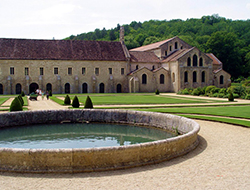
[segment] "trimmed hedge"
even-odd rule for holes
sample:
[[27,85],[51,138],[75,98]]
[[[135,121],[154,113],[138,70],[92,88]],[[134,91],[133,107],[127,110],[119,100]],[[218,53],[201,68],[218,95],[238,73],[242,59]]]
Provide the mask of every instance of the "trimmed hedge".
[[14,97],[16,98],[11,102],[10,108],[10,112],[15,111],[22,111],[23,109],[22,105],[19,98],[18,97]]
[[80,106],[79,100],[77,96],[76,95],[73,99],[72,103],[72,107],[75,108],[79,108]]
[[92,101],[88,95],[85,102],[84,108],[89,108],[89,109],[93,108],[93,104]]
[[66,105],[70,105],[71,104],[71,100],[69,96],[67,94],[64,100],[64,104]]

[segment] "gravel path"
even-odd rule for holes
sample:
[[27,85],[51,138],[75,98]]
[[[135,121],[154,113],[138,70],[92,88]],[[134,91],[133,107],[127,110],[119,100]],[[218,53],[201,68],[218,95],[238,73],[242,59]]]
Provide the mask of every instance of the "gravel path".
[[[196,120],[200,124],[201,129],[199,133],[200,143],[198,147],[193,151],[181,157],[165,162],[159,164],[129,169],[123,170],[105,172],[74,174],[28,174],[6,173],[0,173],[0,190],[11,189],[23,189],[27,190],[32,189],[97,189],[162,189],[215,189],[250,190],[250,153],[249,149],[250,141],[250,129],[228,124]],[[32,102],[29,105],[31,109],[39,109],[43,107],[47,109],[51,108],[61,109],[65,109],[52,101],[44,99]]]

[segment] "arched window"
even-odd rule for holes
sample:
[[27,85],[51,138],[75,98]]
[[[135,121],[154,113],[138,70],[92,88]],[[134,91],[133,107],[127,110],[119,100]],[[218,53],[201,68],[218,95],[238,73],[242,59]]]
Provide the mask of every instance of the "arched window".
[[203,59],[201,57],[199,60],[199,66],[203,66]]
[[178,44],[179,43],[175,42],[175,49],[178,49]]
[[197,55],[194,55],[193,58],[193,66],[196,67],[197,67],[197,61],[198,63],[197,59]]
[[147,76],[148,75],[144,74],[142,76],[142,84],[147,84]]
[[137,66],[136,64],[136,71],[139,67],[138,64]]
[[121,84],[117,84],[117,93],[121,93],[122,91],[122,85]]
[[47,92],[52,91],[52,84],[51,83],[47,83],[46,86],[46,91],[49,91]]
[[16,94],[21,94],[22,87],[20,83],[16,84]]
[[187,66],[191,66],[191,59],[192,58],[188,57],[187,62]]
[[205,71],[202,72],[202,77],[201,78],[203,79],[200,81],[204,83],[205,81]]
[[87,83],[83,83],[82,86],[82,93],[88,93],[88,87]]
[[197,82],[197,74],[195,70],[193,73],[193,81],[194,83]]
[[160,77],[160,84],[164,84],[165,77],[164,74],[161,74]]
[[70,93],[70,85],[71,84],[67,83],[65,85],[65,91],[66,95],[68,93]]
[[104,93],[105,89],[104,91],[105,88],[104,83],[100,83],[99,88],[99,93]]
[[0,94],[3,94],[3,86],[4,85],[0,84]]
[[175,82],[175,73],[173,73],[172,76],[172,81]]
[[155,68],[154,64],[152,67],[152,70],[156,69]]
[[188,72],[186,70],[184,73],[184,81],[185,83],[188,82]]
[[224,84],[224,76],[222,74],[220,77],[220,84]]

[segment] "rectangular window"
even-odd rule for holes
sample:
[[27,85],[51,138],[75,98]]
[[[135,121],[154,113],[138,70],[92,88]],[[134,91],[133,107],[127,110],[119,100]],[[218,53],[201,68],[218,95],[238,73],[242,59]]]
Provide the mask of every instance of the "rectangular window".
[[54,70],[54,74],[58,74],[58,67],[55,67]]
[[99,68],[95,68],[95,75],[99,75]]
[[10,67],[10,75],[14,75],[14,67]]
[[29,75],[29,68],[27,67],[25,67],[25,76]]
[[124,68],[121,68],[121,75],[124,75]]
[[68,75],[72,75],[72,68],[70,66],[68,69]]
[[112,72],[112,68],[109,68],[109,73],[111,76]]
[[85,75],[86,72],[86,68],[84,66],[82,69],[82,75]]
[[40,75],[41,75],[45,74],[43,72],[43,67],[40,67]]

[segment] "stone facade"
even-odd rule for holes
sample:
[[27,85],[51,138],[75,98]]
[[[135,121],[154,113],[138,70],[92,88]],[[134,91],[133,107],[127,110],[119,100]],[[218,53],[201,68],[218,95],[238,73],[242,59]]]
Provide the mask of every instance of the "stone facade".
[[99,93],[134,92],[153,92],[157,89],[161,92],[177,92],[181,89],[192,87],[193,88],[214,85],[220,87],[226,87],[230,86],[230,75],[222,69],[223,65],[213,54],[205,54],[198,49],[189,45],[177,37],[137,48],[128,51],[124,43],[124,32],[122,27],[121,32],[120,42],[84,41],[45,40],[11,39],[0,39],[0,94],[19,94],[22,90],[27,94],[39,89],[46,91],[52,90],[53,93]]

